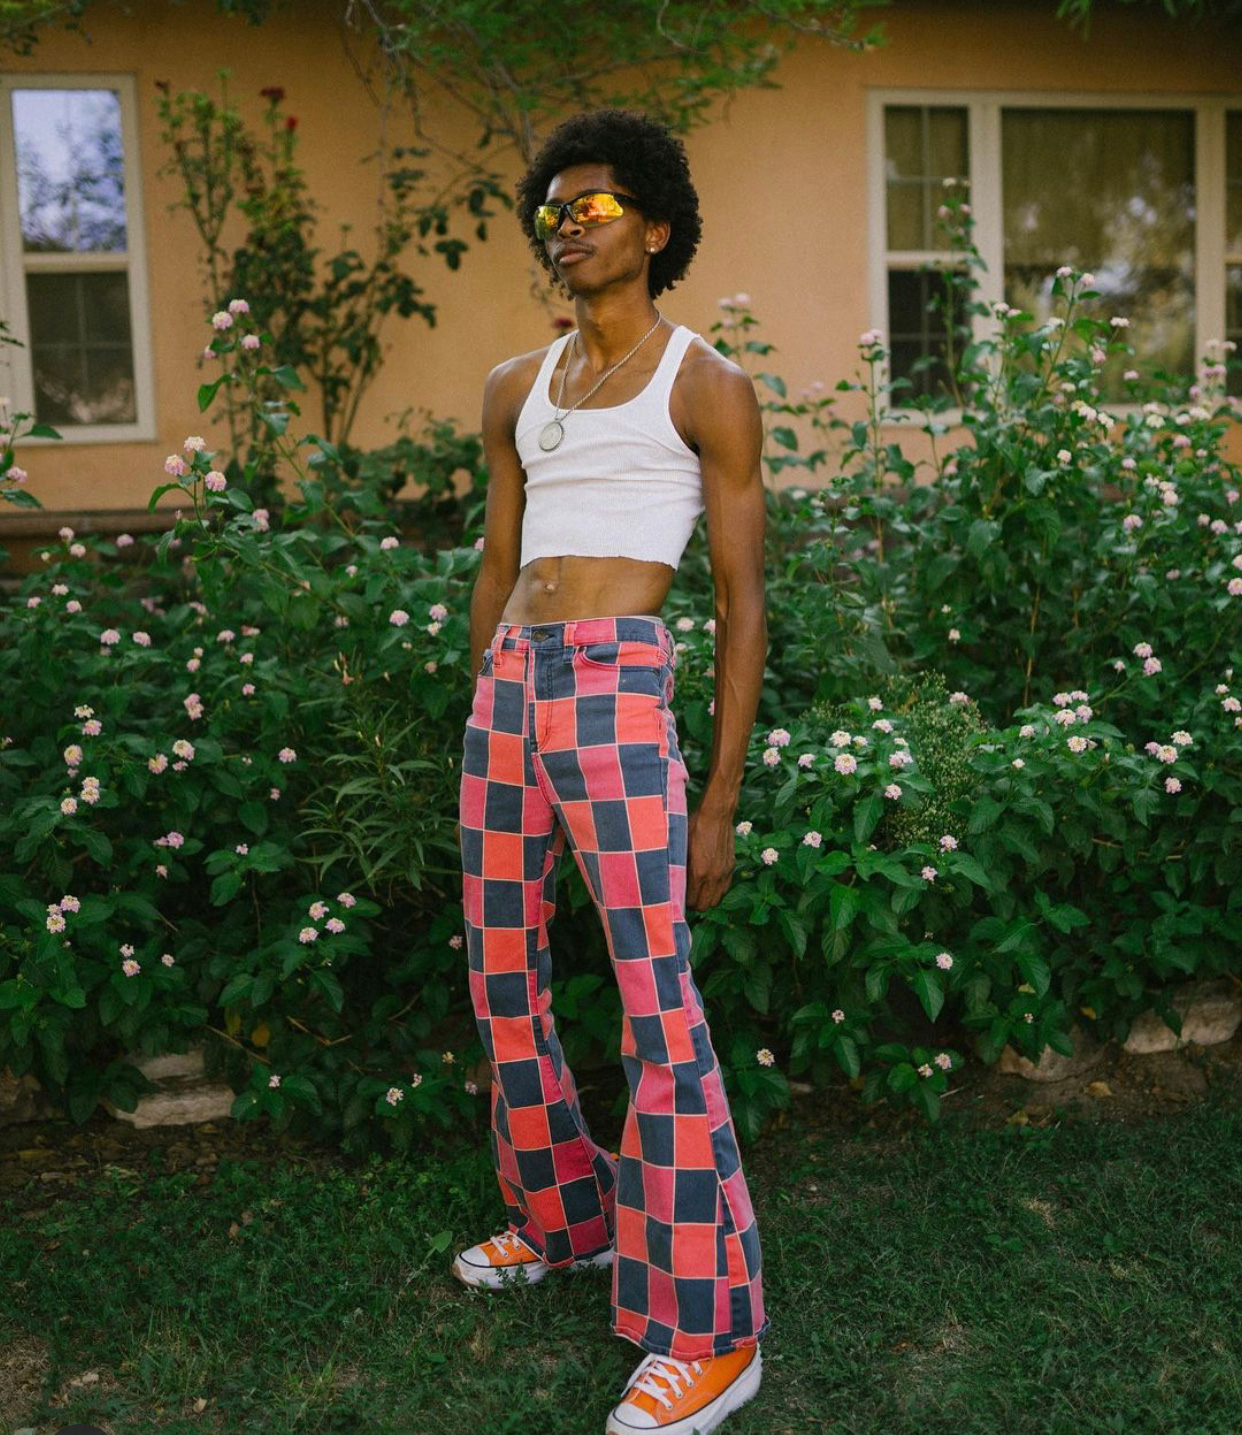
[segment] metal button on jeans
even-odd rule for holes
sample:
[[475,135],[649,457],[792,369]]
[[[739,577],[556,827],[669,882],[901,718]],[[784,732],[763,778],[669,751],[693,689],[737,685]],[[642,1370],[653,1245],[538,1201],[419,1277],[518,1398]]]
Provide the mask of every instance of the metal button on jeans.
[[534,629],[532,632],[532,638],[536,641],[541,641],[551,636],[550,631],[546,629]]

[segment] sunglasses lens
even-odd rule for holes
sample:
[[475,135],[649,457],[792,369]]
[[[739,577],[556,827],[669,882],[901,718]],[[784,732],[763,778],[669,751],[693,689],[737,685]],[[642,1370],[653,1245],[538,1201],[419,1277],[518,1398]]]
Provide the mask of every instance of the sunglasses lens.
[[[588,226],[603,224],[622,216],[625,210],[615,196],[606,192],[598,192],[578,197],[568,204],[568,210],[575,223]],[[549,239],[559,229],[564,206],[559,204],[547,203],[536,207],[534,214],[535,235],[541,240]]]
[[612,194],[602,192],[582,196],[572,204],[571,212],[578,223],[586,225],[601,224],[622,216],[624,211],[621,205]]

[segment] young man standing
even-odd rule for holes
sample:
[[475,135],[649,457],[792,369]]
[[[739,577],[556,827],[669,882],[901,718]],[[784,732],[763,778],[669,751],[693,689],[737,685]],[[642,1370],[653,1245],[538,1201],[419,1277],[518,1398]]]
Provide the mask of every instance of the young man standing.
[[[759,1237],[723,1083],[692,970],[686,909],[715,906],[729,887],[735,860],[733,821],[768,648],[763,577],[765,497],[760,468],[762,424],[750,377],[695,333],[664,318],[652,302],[686,273],[702,228],[683,146],[666,128],[633,111],[603,110],[570,118],[553,133],[517,189],[519,219],[540,260],[574,298],[577,328],[548,347],[497,365],[484,387],[483,434],[489,477],[482,562],[471,603],[471,652],[477,677],[464,743],[459,817],[470,991],[493,1076],[491,1148],[508,1217],[507,1230],[457,1255],[452,1270],[468,1285],[493,1288],[553,1271],[612,1265],[611,1328],[646,1352],[607,1420],[606,1434],[706,1435],[758,1389],[766,1330]],[[548,927],[554,912],[556,866],[567,840],[601,917],[623,1004],[621,1054],[631,1096],[618,1154],[591,1139],[551,1017]],[[715,704],[712,754],[701,800],[691,815],[672,707],[676,645],[659,615],[698,515],[705,511],[715,595]]]

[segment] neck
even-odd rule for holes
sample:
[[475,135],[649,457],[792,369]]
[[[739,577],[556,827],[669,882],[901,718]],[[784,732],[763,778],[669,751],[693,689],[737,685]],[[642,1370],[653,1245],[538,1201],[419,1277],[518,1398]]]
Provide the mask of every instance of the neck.
[[621,359],[657,323],[658,311],[648,294],[604,294],[577,297],[575,304],[579,349],[585,352],[590,367],[596,372],[601,372]]

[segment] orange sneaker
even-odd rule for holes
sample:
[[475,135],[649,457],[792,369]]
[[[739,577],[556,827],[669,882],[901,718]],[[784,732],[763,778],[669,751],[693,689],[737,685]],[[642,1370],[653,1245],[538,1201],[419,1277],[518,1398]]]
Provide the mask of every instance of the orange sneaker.
[[452,1266],[452,1274],[464,1283],[474,1287],[496,1289],[521,1281],[523,1272],[526,1283],[536,1283],[553,1269],[575,1272],[585,1269],[611,1266],[616,1252],[610,1247],[593,1256],[576,1260],[564,1267],[551,1267],[515,1233],[507,1230],[457,1254]]
[[650,1353],[632,1373],[623,1398],[608,1417],[605,1435],[639,1435],[643,1432],[658,1431],[662,1435],[708,1435],[732,1412],[754,1396],[761,1382],[762,1358],[758,1344],[690,1362]]
[[[467,1285],[480,1288],[495,1289],[521,1281],[519,1270],[524,1272],[527,1283],[539,1282],[551,1269],[575,1271],[609,1266],[614,1262],[615,1250],[611,1247],[590,1257],[580,1259],[562,1267],[550,1267],[516,1232],[506,1231],[459,1253],[455,1258],[451,1268],[452,1274]],[[615,1161],[619,1161],[619,1152],[609,1152]]]

